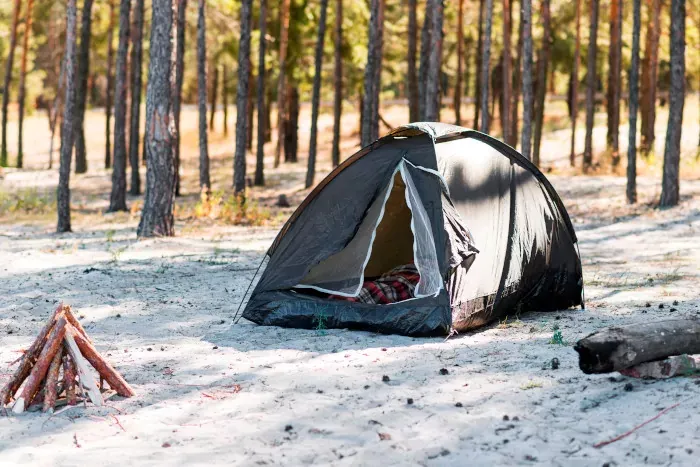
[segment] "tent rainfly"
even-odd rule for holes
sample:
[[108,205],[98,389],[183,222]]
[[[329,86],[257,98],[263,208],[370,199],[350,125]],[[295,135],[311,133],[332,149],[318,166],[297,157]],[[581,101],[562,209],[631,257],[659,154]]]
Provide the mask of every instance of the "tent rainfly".
[[[531,162],[507,145],[487,135],[456,126],[436,123],[413,123],[397,129],[356,153],[331,172],[307,197],[282,228],[267,253],[268,262],[244,310],[243,317],[261,325],[307,328],[345,328],[419,336],[441,335],[478,328],[506,316],[533,310],[552,311],[583,304],[582,266],[576,247],[577,240],[570,218],[552,185]],[[413,268],[414,276],[398,274],[385,280],[397,268]],[[375,296],[393,299],[372,302]]]

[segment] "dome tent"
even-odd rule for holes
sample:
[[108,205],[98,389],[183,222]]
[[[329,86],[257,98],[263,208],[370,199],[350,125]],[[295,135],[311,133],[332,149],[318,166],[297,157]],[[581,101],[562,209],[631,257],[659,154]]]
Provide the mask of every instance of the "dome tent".
[[[416,336],[440,335],[477,328],[508,315],[532,310],[552,311],[582,304],[582,272],[572,223],[557,193],[542,173],[514,149],[485,134],[455,126],[436,123],[417,123],[400,127],[361,150],[338,166],[308,195],[280,231],[267,253],[268,263],[245,308],[243,317],[258,324],[306,328],[348,328]],[[414,261],[420,277],[413,298],[385,305],[360,303],[332,298],[356,296],[366,277],[371,277],[407,261]]]

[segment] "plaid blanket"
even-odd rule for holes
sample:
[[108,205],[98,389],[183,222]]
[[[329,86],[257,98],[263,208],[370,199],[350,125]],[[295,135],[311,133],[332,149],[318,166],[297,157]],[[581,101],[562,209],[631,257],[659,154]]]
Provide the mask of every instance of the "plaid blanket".
[[329,298],[369,304],[388,304],[403,301],[414,297],[415,288],[418,283],[420,277],[417,269],[414,263],[397,267],[384,274],[376,280],[370,280],[364,281],[363,285],[357,297],[345,297],[337,295],[330,295]]

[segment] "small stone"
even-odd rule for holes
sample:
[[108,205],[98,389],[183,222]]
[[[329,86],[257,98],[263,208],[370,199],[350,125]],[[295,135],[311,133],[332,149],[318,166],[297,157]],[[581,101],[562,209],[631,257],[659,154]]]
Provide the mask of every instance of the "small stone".
[[457,402],[456,404],[455,402],[455,407],[461,408],[462,406],[463,408],[463,404],[461,402]]
[[677,310],[677,309],[672,307],[669,311],[672,312],[676,312]]
[[218,346],[213,346],[213,350],[217,350],[218,348]]
[[634,388],[633,384],[629,382],[624,385],[624,390],[628,392],[632,391]]
[[121,318],[121,314],[117,313],[115,317],[117,318]]
[[167,448],[171,447],[171,444],[167,442],[163,443],[162,446],[163,448]]
[[319,389],[317,391],[318,394],[323,394],[324,392],[323,390]]
[[646,301],[645,307],[649,308],[650,306],[651,308],[651,303],[647,302]]
[[511,419],[514,421],[518,421],[520,420],[518,416],[515,416]]
[[674,300],[673,303],[674,306],[678,306],[679,304],[680,303],[676,300]]
[[370,385],[365,385],[364,388],[366,390],[370,388]]
[[449,371],[445,368],[441,368],[439,371],[440,375],[448,375],[449,373]]
[[510,419],[511,418],[507,415],[504,415],[503,417],[503,421],[509,421]]
[[407,405],[413,405],[414,403],[414,399],[412,398],[408,398],[407,401]]
[[555,370],[559,369],[560,363],[558,359],[556,357],[551,360],[551,366],[553,370]]
[[662,303],[658,305],[659,310],[660,309],[663,309],[664,308],[664,304]]
[[148,346],[147,351],[151,352],[149,351],[152,351],[152,349],[153,348],[149,347]]
[[382,377],[382,381],[386,383],[390,382],[390,377],[387,375],[383,375]]
[[284,431],[289,432],[293,431],[293,426],[289,424],[285,426]]
[[284,194],[280,194],[277,201],[276,206],[281,207],[290,207],[290,203],[286,195]]

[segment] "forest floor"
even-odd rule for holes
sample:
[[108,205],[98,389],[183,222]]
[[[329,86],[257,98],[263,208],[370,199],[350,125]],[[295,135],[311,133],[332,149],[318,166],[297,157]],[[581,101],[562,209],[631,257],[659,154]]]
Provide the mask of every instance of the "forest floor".
[[[260,210],[254,225],[231,225],[222,219],[203,216],[197,205],[195,114],[187,111],[184,197],[178,201],[176,238],[136,240],[139,200],[129,196],[130,213],[106,214],[110,174],[101,168],[103,151],[99,137],[91,138],[90,173],[73,177],[74,233],[56,235],[52,196],[57,174],[43,169],[45,155],[37,149],[28,159],[29,171],[5,171],[0,187],[0,385],[7,380],[14,368],[8,365],[33,339],[42,323],[60,300],[73,306],[98,348],[138,392],[133,399],[112,398],[105,407],[62,408],[53,415],[0,416],[0,465],[222,465],[513,465],[695,465],[700,432],[700,378],[645,381],[614,375],[584,375],[571,345],[592,331],[612,325],[700,315],[700,180],[683,179],[679,207],[659,211],[660,176],[652,173],[639,178],[640,203],[630,208],[624,201],[625,178],[613,175],[580,176],[566,169],[568,142],[557,130],[547,134],[543,161],[574,222],[580,241],[588,307],[552,313],[528,313],[455,338],[414,338],[341,330],[305,330],[261,327],[243,320],[234,325],[234,313],[265,251],[292,208],[274,208],[276,197],[285,192],[295,206],[303,199],[304,162],[267,171],[269,187],[251,192]],[[215,188],[230,186],[233,124],[228,138],[215,134],[211,139]],[[599,449],[592,445],[620,435],[675,404],[681,404],[624,439]],[[329,118],[321,121],[321,160],[318,180],[328,171]],[[356,151],[355,121],[347,116],[344,155]],[[87,129],[90,135],[101,134],[97,115]],[[401,111],[389,109],[384,118],[400,122]],[[687,145],[686,166],[694,164],[694,146]],[[563,344],[549,343],[557,329],[563,335]],[[550,364],[554,357],[562,364],[555,371]],[[301,126],[301,139],[308,138],[307,127]],[[35,141],[43,141],[38,122]],[[697,137],[697,123],[688,132]]]

